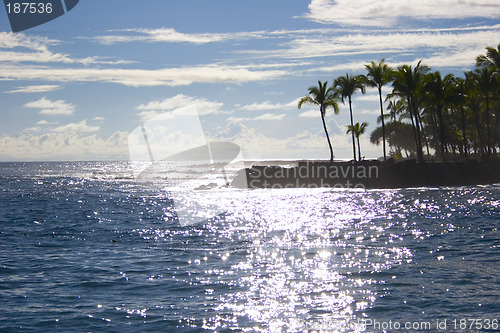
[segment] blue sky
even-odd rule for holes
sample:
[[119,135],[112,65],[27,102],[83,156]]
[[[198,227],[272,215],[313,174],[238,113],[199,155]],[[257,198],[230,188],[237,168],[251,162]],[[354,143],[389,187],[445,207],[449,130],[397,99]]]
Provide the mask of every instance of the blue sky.
[[[46,24],[18,33],[12,34],[4,8],[0,12],[0,161],[41,160],[128,160],[128,135],[142,122],[185,106],[196,105],[203,127],[209,140],[236,142],[242,149],[245,159],[275,159],[328,158],[329,154],[318,110],[312,106],[297,110],[297,100],[318,80],[332,82],[334,78],[346,74],[364,74],[364,64],[384,58],[394,67],[404,63],[413,64],[420,60],[434,69],[459,75],[474,67],[475,56],[484,53],[486,47],[500,44],[500,3],[496,0],[414,0],[337,0],[210,1],[118,0],[82,0],[72,11]],[[340,105],[340,115],[328,114],[327,119],[336,158],[351,159],[350,137],[344,134],[348,120],[348,105]],[[376,91],[368,90],[367,94],[354,96],[354,120],[370,122],[369,132],[375,128],[378,108]],[[361,141],[362,154],[369,159],[381,156],[381,148],[370,144],[366,134]],[[174,145],[189,141],[189,133],[184,133]]]

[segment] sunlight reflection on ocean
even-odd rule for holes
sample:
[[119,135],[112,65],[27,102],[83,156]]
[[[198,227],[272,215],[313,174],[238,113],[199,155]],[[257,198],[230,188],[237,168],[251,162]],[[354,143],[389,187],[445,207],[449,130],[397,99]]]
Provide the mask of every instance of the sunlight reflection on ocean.
[[498,318],[500,262],[499,246],[500,186],[487,186],[452,188],[354,191],[323,189],[235,189],[222,186],[197,191],[196,199],[201,206],[215,206],[223,213],[193,225],[179,225],[168,185],[162,178],[145,183],[133,179],[126,163],[110,162],[74,162],[64,164],[6,163],[1,166],[0,230],[2,238],[0,246],[0,284],[2,288],[0,311],[0,329],[17,329],[63,331],[73,327],[77,330],[168,331],[175,329],[204,329],[212,331],[293,332],[311,331],[350,332],[377,331],[362,324],[369,319],[392,321],[473,318]]
[[[404,261],[411,262],[412,252],[398,242],[398,234],[391,232],[395,225],[386,221],[392,218],[387,205],[394,200],[394,191],[382,191],[367,195],[363,193],[317,190],[258,190],[254,191],[238,191],[225,200],[223,205],[230,208],[224,222],[229,226],[223,230],[226,238],[245,239],[248,244],[246,248],[247,255],[231,265],[228,270],[213,272],[214,276],[211,280],[238,285],[238,292],[219,295],[218,311],[232,313],[232,318],[215,317],[208,320],[205,327],[215,329],[221,326],[231,327],[231,318],[238,327],[237,317],[247,318],[254,323],[253,330],[290,331],[327,327],[340,331],[361,328],[351,324],[357,319],[355,314],[372,306],[378,296],[375,285],[385,283],[378,274]],[[238,276],[237,280],[225,277],[229,271]],[[230,258],[229,252],[224,258]],[[384,220],[376,221],[384,216]]]

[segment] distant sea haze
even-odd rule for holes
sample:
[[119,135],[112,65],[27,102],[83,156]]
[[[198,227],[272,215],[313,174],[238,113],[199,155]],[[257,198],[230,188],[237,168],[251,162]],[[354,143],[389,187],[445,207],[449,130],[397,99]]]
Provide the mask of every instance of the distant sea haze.
[[[408,331],[497,331],[499,318],[500,284],[500,185],[377,190],[353,190],[324,188],[272,189],[238,189],[220,182],[220,173],[209,176],[197,190],[185,191],[180,196],[164,174],[144,181],[136,180],[128,162],[66,162],[62,163],[0,163],[0,332],[57,332],[80,331],[112,332],[165,331],[238,331],[273,332],[332,331],[339,332]],[[197,223],[181,224],[177,212],[205,206],[216,206],[218,212]],[[191,179],[188,171],[184,178]]]

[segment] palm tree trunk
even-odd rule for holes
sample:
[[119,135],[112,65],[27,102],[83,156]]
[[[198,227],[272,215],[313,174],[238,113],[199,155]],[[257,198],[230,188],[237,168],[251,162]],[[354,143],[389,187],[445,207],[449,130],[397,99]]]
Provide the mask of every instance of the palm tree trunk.
[[414,137],[416,147],[416,151],[418,151],[418,143],[416,126],[415,124],[414,117],[410,101],[410,100],[409,96],[407,99],[410,116]]
[[500,137],[499,133],[500,121],[500,110],[497,105],[497,108],[495,112],[495,117],[496,119],[494,129],[494,135],[493,139],[494,141],[493,148],[495,155],[496,153],[496,146],[499,146],[500,148]]
[[430,146],[429,142],[428,137],[425,132],[423,128],[422,123],[421,125],[423,138],[424,138],[425,145],[426,147],[427,155],[430,155]]
[[485,150],[484,146],[485,147],[483,138],[482,134],[483,132],[481,126],[481,121],[480,117],[479,112],[477,112],[474,117],[477,134],[478,143],[479,145],[479,153],[484,156]]
[[414,112],[416,129],[417,139],[417,160],[420,164],[424,162],[423,156],[421,135],[421,131],[419,118],[418,113],[418,109],[415,102],[413,98],[411,98],[411,106]]
[[386,160],[386,144],[385,129],[384,116],[383,109],[382,92],[381,87],[378,88],[379,92],[379,97],[381,114],[382,128],[383,147],[383,152],[384,160]]
[[[351,132],[352,136],[353,154],[354,161],[356,161],[356,154],[355,141],[355,137],[354,132]],[[351,126],[354,126],[353,122],[352,105],[351,97],[349,95],[349,100],[350,116]]]
[[432,141],[433,146],[436,150],[437,152],[437,145],[438,145],[437,141],[439,137],[438,126],[438,121],[436,116],[436,112],[434,112],[434,108],[430,113],[431,125],[433,134],[433,143]]
[[439,124],[440,148],[441,157],[444,161],[445,159],[445,144],[446,146],[445,132],[444,123],[442,113],[442,106],[438,105],[436,109],[437,111],[438,120]]
[[359,136],[355,137],[357,138],[358,152],[358,160],[361,161],[361,156],[360,147],[360,143]]
[[468,150],[466,134],[466,119],[464,107],[462,106],[460,110],[461,110],[462,129],[463,145],[464,155],[467,160],[468,157]]
[[[428,137],[425,133],[421,115],[420,117],[419,115],[419,122],[423,139],[426,147],[427,154],[430,155],[430,149],[429,144]],[[423,150],[423,145],[422,148]]]
[[324,117],[324,113],[322,107],[320,107],[321,116],[324,129],[328,143],[330,151],[330,161],[333,162],[334,154],[333,156],[333,151],[329,136],[326,125]]
[[490,124],[490,119],[489,100],[489,95],[487,92],[486,97],[486,118],[487,136],[487,153],[488,155],[491,154],[491,143]]

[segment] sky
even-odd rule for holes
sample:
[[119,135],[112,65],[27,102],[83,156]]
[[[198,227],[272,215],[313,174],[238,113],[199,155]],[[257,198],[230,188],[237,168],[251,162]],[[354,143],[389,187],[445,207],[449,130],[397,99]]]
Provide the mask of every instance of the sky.
[[[476,56],[484,53],[487,46],[497,46],[500,42],[500,2],[496,0],[258,0],[246,1],[224,0],[191,0],[175,1],[153,0],[81,0],[77,6],[63,16],[39,26],[17,33],[12,33],[5,7],[0,9],[0,161],[126,160],[130,158],[128,141],[135,129],[159,116],[174,115],[181,109],[195,105],[206,140],[231,142],[240,145],[244,159],[329,159],[329,152],[318,108],[314,106],[297,107],[298,100],[319,80],[332,83],[335,78],[347,74],[366,74],[364,65],[384,58],[392,67],[416,63],[420,60],[434,70],[463,76],[463,72],[473,69]],[[379,108],[377,91],[368,89],[365,95],[358,93],[353,97],[354,122],[369,122],[369,127],[361,139],[362,157],[375,158],[382,156],[382,147],[369,143],[369,133],[376,127]],[[340,103],[340,114],[327,113],[326,120],[336,159],[352,159],[351,137],[345,134],[349,120],[348,106]],[[169,135],[169,144],[189,148],[191,132]],[[390,92],[390,87],[385,87],[384,93]]]

